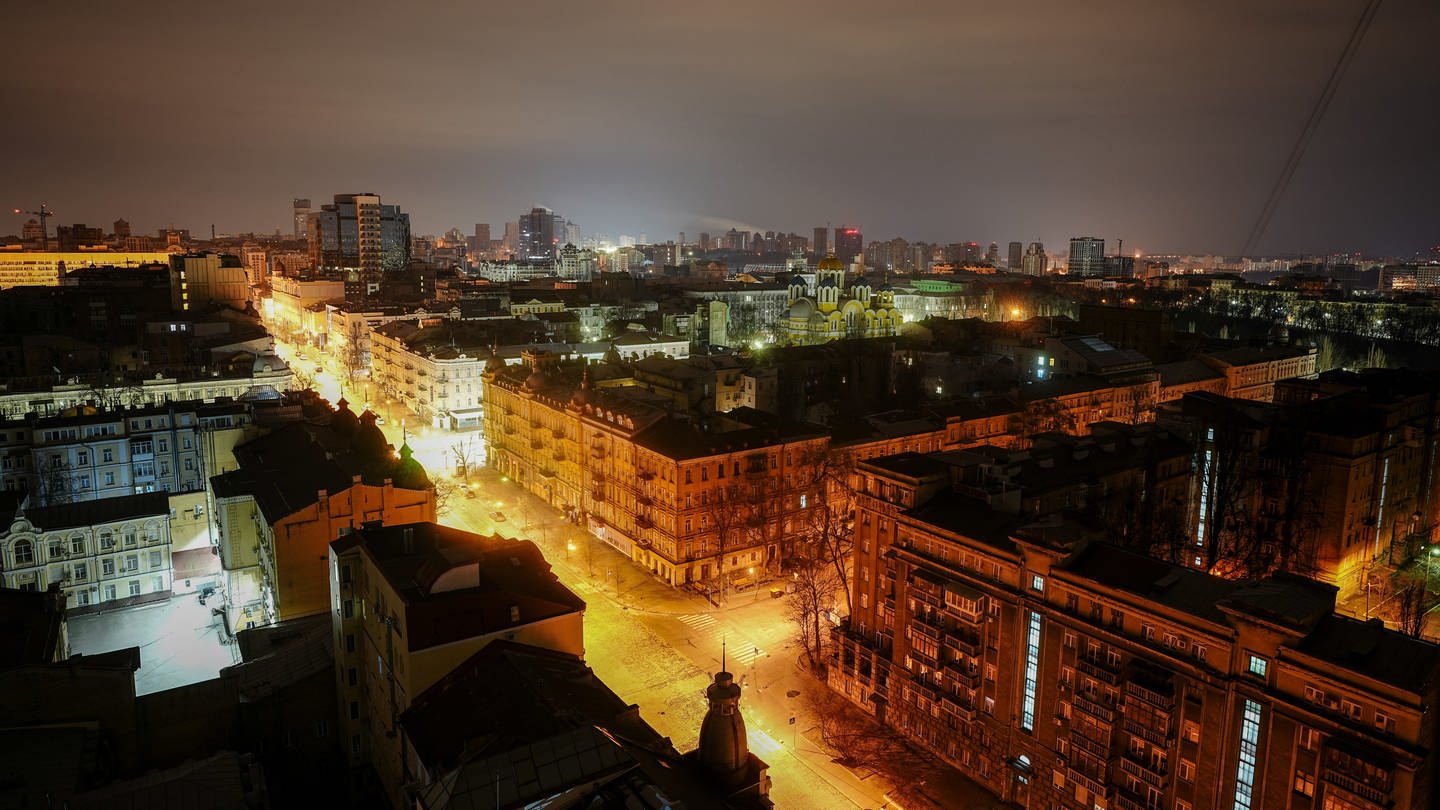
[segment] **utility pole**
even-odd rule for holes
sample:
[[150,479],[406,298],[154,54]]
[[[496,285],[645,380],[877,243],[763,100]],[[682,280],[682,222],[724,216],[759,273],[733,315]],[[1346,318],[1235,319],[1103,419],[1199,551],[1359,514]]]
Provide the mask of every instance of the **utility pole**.
[[54,215],[54,211],[50,210],[43,201],[38,211],[25,210],[20,208],[14,208],[13,211],[16,215],[23,214],[29,214],[37,217],[42,229],[42,238],[40,247],[41,251],[48,250],[48,232],[47,221],[49,217]]

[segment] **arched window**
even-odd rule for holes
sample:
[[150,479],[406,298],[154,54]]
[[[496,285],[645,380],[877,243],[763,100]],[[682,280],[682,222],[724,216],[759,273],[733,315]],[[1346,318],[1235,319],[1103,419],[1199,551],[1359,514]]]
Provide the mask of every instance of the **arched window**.
[[13,545],[13,549],[16,565],[33,564],[34,560],[34,552],[33,545],[30,540],[24,539],[16,541]]

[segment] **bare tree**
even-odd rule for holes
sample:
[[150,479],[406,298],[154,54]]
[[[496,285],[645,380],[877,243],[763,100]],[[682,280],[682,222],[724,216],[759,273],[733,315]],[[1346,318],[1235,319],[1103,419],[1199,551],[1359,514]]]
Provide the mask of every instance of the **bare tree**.
[[76,483],[71,466],[61,459],[53,458],[51,464],[43,466],[39,471],[37,477],[38,493],[41,504],[46,506],[72,503],[75,499]]
[[468,481],[468,476],[474,461],[476,449],[473,437],[468,436],[451,445],[449,449],[451,455],[455,460],[456,469],[460,472],[462,479]]
[[810,556],[809,552],[823,550],[818,544],[804,544],[801,551],[792,559],[793,589],[785,613],[798,627],[798,638],[806,657],[806,662],[812,672],[820,673],[824,671],[824,648],[826,637],[824,619],[834,600],[836,590],[841,587],[834,568],[828,560]]
[[747,536],[747,528],[749,500],[747,491],[733,478],[722,480],[716,485],[699,493],[702,507],[700,514],[702,529],[709,532],[702,535],[704,547],[702,554],[714,553],[717,560],[717,605],[724,605],[729,581],[726,569],[726,556],[739,547]]
[[461,487],[454,480],[443,476],[437,476],[432,481],[431,487],[434,493],[436,518],[443,516],[448,513],[451,502]]
[[291,369],[293,384],[293,389],[297,391],[313,389],[315,381],[315,375],[311,372],[292,364]]
[[1027,402],[1020,411],[1011,418],[1010,432],[1019,436],[1019,446],[1027,446],[1035,434],[1057,431],[1071,433],[1075,431],[1077,424],[1074,414],[1063,406],[1056,398],[1044,398]]

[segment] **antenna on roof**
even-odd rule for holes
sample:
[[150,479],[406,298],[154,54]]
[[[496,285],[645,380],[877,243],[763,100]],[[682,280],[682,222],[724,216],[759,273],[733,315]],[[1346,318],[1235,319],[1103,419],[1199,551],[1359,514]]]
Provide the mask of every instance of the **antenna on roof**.
[[724,636],[722,636],[722,663],[721,670],[722,672],[726,671],[726,640]]

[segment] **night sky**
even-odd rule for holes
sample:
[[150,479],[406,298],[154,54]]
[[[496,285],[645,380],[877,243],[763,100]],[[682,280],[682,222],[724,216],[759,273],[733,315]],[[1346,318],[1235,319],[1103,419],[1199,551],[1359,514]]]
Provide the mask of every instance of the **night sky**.
[[[1237,253],[1360,12],[1360,0],[1272,2],[807,3],[457,2],[115,3],[13,3],[6,11],[0,182],[6,208],[49,203],[59,223],[130,220],[137,233],[172,224],[200,233],[289,230],[289,199],[373,190],[410,213],[416,234],[491,222],[496,239],[523,209],[547,204],[591,232],[671,239],[734,226],[804,232],[827,222],[859,224],[867,239],[1043,241],[1054,251],[1073,234],[1124,238],[1127,251]],[[1440,64],[1434,55],[1440,12],[1436,0],[1390,0],[1377,16],[1259,250],[1412,254],[1440,240]],[[21,216],[0,229],[18,234]]]

